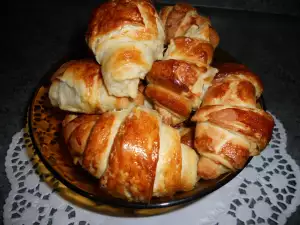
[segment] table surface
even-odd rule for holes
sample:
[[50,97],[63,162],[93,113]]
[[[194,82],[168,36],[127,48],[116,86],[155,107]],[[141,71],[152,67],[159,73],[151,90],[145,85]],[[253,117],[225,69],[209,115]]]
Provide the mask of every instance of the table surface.
[[[84,35],[91,10],[100,2],[88,0],[86,1],[58,1],[14,2],[11,6],[6,3],[5,7],[1,7],[1,39],[0,46],[1,52],[0,75],[3,80],[0,84],[0,181],[0,221],[2,222],[2,212],[3,205],[10,189],[10,185],[6,177],[4,163],[6,152],[11,141],[11,137],[23,127],[26,109],[31,97],[41,78],[52,73],[63,61],[79,58],[87,49],[84,39]],[[199,12],[210,16],[215,27],[221,38],[220,47],[225,50],[261,77],[265,88],[264,95],[268,110],[281,120],[287,131],[288,137],[287,150],[300,166],[300,75],[298,69],[300,65],[300,48],[298,43],[300,39],[300,18],[291,16],[220,9],[199,8]],[[297,224],[300,219],[300,207],[288,220],[288,224]]]

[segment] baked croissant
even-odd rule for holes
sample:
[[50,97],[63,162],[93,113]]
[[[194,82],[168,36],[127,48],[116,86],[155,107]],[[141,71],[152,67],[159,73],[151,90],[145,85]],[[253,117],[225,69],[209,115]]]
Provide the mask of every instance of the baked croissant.
[[95,11],[90,21],[86,38],[88,44],[95,56],[98,63],[102,65],[102,71],[105,84],[108,90],[109,94],[120,97],[128,96],[133,98],[137,97],[139,80],[144,79],[145,75],[151,68],[153,62],[158,59],[162,58],[164,40],[165,36],[161,21],[150,1],[144,0],[112,0],[100,5]]
[[[176,125],[188,119],[193,109],[197,109],[200,105],[205,92],[217,71],[218,70],[209,66],[212,60],[214,49],[219,42],[212,42],[210,36],[211,31],[210,22],[208,19],[201,16],[197,13],[196,9],[186,4],[176,4],[178,5],[163,8],[160,14],[165,27],[167,38],[170,42],[164,56],[163,60],[155,62],[152,67],[146,78],[149,84],[146,89],[146,94],[154,103],[154,107],[163,117],[164,122],[171,125]],[[216,31],[213,35],[217,36]]]
[[196,8],[195,8],[188,4],[183,3],[179,3],[173,6],[167,6],[163,8],[160,12],[160,17],[165,28],[166,36],[165,42],[169,43],[172,38],[178,37],[187,36],[185,35],[192,36],[194,35],[199,36],[200,34],[202,40],[207,40],[207,42],[211,43],[214,48],[219,44],[219,37],[217,33],[213,28],[209,19],[198,14]]
[[198,180],[197,173],[197,168],[198,156],[195,151],[186,145],[180,143],[180,136],[178,131],[162,122],[159,115],[156,111],[143,107],[136,107],[119,111],[107,112],[101,115],[68,115],[63,122],[63,127],[64,137],[75,163],[79,163],[82,167],[95,177],[100,179],[100,186],[116,197],[122,198],[131,201],[137,201],[146,202],[150,200],[152,196],[170,196],[179,191],[187,191],[192,189]]
[[198,176],[207,179],[212,179],[229,170],[232,171],[243,168],[250,156],[258,155],[266,146],[271,138],[274,122],[272,116],[262,109],[257,107],[257,99],[261,96],[263,89],[262,84],[259,78],[242,65],[230,63],[226,63],[218,67],[219,72],[215,77],[213,82],[206,92],[201,106],[191,120],[197,122],[194,145],[201,157],[198,164]]
[[49,97],[52,105],[58,107],[63,110],[90,114],[95,113],[101,113],[112,110],[126,108],[136,104],[143,104],[144,100],[143,94],[139,92],[138,96],[134,99],[123,97],[117,97],[109,95],[103,82],[103,78],[101,72],[101,67],[93,60],[86,59],[84,60],[76,60],[70,61],[62,65],[54,74],[51,81],[52,81],[49,92]]
[[154,107],[162,116],[165,124],[176,125],[188,119],[193,109],[197,109],[201,103],[201,100],[206,90],[209,86],[217,70],[213,68],[198,67],[194,65],[181,60],[177,60],[169,59],[171,60],[154,61],[153,67],[146,77],[148,84],[145,91],[146,96],[154,102]]

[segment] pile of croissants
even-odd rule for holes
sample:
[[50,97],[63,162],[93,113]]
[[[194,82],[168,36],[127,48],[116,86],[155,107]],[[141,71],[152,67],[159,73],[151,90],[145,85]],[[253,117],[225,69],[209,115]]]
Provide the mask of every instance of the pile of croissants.
[[[191,191],[200,179],[214,179],[227,172],[233,172],[244,167],[250,156],[258,155],[266,146],[271,139],[274,122],[271,116],[257,105],[257,101],[264,90],[259,78],[241,64],[225,63],[215,68],[211,66],[214,51],[219,42],[219,36],[212,27],[209,19],[199,15],[196,9],[187,4],[163,7],[158,15],[150,0],[110,0],[96,8],[91,17],[86,35],[86,41],[96,59],[73,60],[62,65],[53,75],[49,93],[52,106],[71,112],[65,118],[62,124],[63,136],[74,162],[99,179],[99,187],[116,197],[132,201],[147,202],[153,197],[171,196],[180,191]],[[187,121],[195,126],[186,127]]]

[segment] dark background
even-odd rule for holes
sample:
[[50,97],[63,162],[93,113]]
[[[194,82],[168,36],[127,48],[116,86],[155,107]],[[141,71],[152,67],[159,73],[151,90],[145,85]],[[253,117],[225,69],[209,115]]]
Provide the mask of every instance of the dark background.
[[181,1],[159,0],[155,1],[159,3],[182,2],[186,2],[194,5],[195,6],[201,6],[213,8],[232,9],[240,10],[245,11],[252,11],[268,13],[284,14],[296,16],[300,15],[300,0],[185,0]]
[[[46,0],[44,1],[17,1],[1,3],[0,10],[0,60],[0,178],[0,223],[2,223],[2,207],[10,189],[10,185],[6,177],[4,166],[5,156],[12,136],[23,127],[26,108],[39,81],[43,76],[51,74],[60,64],[68,59],[80,58],[83,52],[88,51],[83,38],[91,11],[101,1],[81,0],[66,1]],[[299,46],[300,34],[300,0],[227,0],[189,0],[199,6],[199,12],[210,16],[215,27],[221,38],[220,47],[228,52],[260,76],[265,86],[264,96],[268,109],[282,121],[287,131],[288,137],[287,150],[300,166],[300,76],[299,72],[300,60],[300,50]],[[288,224],[299,224],[300,218],[300,208],[288,219]]]

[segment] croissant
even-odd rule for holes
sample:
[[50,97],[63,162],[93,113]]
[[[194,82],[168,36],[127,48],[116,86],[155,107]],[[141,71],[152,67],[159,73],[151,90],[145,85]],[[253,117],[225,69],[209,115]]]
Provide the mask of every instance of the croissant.
[[198,156],[195,151],[186,145],[180,143],[180,136],[177,130],[163,123],[159,115],[156,111],[143,107],[134,107],[119,111],[107,112],[101,115],[68,115],[63,122],[63,133],[65,141],[72,156],[75,164],[79,163],[82,167],[95,177],[99,179],[100,186],[113,196],[131,201],[136,201],[147,202],[154,196],[158,197],[163,196],[171,196],[178,191],[187,191],[192,189],[198,180],[197,171]]
[[63,110],[90,114],[95,113],[101,113],[112,110],[126,108],[136,104],[143,104],[144,100],[143,94],[139,92],[138,96],[134,99],[123,97],[117,97],[109,95],[103,82],[103,78],[101,72],[101,67],[93,60],[86,59],[84,60],[76,60],[70,61],[62,65],[54,74],[52,78],[52,83],[49,90],[49,97],[52,105],[58,107]]
[[194,145],[201,157],[198,164],[198,176],[207,179],[212,179],[227,171],[233,171],[243,168],[250,156],[258,155],[266,146],[271,139],[274,122],[272,116],[256,105],[257,99],[261,96],[263,89],[262,84],[259,78],[242,65],[231,63],[226,63],[218,67],[219,71],[215,77],[213,82],[206,92],[201,106],[191,120],[197,122]]
[[[167,38],[170,42],[164,56],[163,60],[155,62],[146,77],[149,84],[146,89],[145,93],[154,103],[154,107],[162,116],[165,123],[172,125],[176,125],[188,119],[193,109],[196,110],[200,105],[205,92],[210,85],[213,78],[218,70],[209,66],[212,60],[214,49],[218,43],[211,41],[210,34],[212,29],[210,26],[210,21],[197,13],[196,9],[186,4],[176,4],[178,5],[163,8],[160,14],[164,25]],[[215,31],[214,35],[217,35]]]
[[206,90],[210,84],[217,70],[213,68],[198,67],[194,64],[190,64],[184,61],[171,59],[154,62],[153,67],[146,77],[148,84],[144,94],[154,102],[154,107],[162,116],[165,123],[172,125],[176,125],[188,119],[193,109],[197,109]]
[[214,48],[219,44],[219,37],[217,33],[213,28],[209,19],[198,14],[195,8],[188,4],[183,3],[179,3],[173,6],[167,6],[163,8],[160,12],[160,17],[165,28],[166,33],[166,37],[165,42],[169,43],[171,39],[178,37],[187,36],[185,35],[192,36],[194,35],[199,36],[200,34],[202,40],[207,40],[207,42],[211,43]]
[[144,0],[111,0],[99,6],[94,12],[90,21],[86,37],[87,43],[94,54],[98,63],[102,65],[103,78],[109,94],[119,97],[129,96],[133,98],[137,97],[139,80],[144,78],[146,74],[151,68],[153,62],[158,59],[162,58],[165,35],[160,19],[150,1]]

